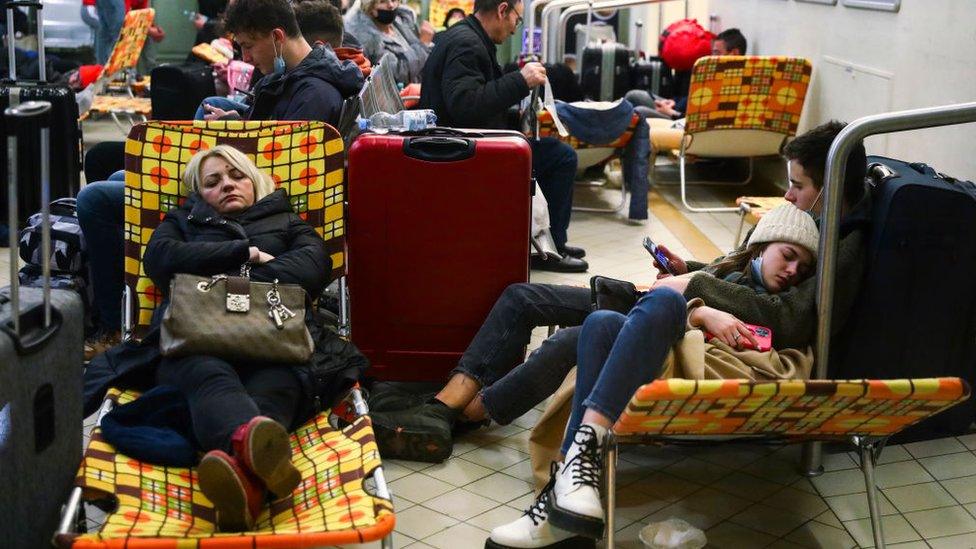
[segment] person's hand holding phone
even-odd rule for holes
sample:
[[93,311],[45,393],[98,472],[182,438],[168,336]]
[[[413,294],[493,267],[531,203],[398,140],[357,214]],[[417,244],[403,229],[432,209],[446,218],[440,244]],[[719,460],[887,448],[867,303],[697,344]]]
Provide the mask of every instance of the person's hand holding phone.
[[654,257],[653,265],[659,272],[656,279],[660,279],[668,276],[685,274],[689,271],[686,262],[678,256],[673,253],[663,245],[658,244],[656,248],[658,252],[665,256],[669,260],[671,268],[671,273],[666,269],[656,257]]
[[702,330],[731,348],[740,349],[746,347],[742,344],[747,340],[751,343],[751,349],[759,349],[759,343],[748,326],[732,314],[705,306],[701,306],[693,309],[689,318],[691,325],[701,328]]

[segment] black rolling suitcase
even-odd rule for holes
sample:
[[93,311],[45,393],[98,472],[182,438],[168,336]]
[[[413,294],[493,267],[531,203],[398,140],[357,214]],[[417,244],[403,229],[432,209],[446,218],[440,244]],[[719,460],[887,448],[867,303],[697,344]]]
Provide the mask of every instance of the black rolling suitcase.
[[[0,80],[0,110],[28,101],[46,101],[52,104],[51,123],[51,158],[57,160],[50,165],[51,175],[51,198],[74,196],[79,189],[82,160],[81,152],[82,136],[78,108],[73,91],[67,85],[46,84],[46,64],[44,60],[42,3],[35,1],[25,1],[7,2],[7,12],[18,6],[25,6],[36,10],[38,44],[40,80],[36,81],[17,79],[16,66],[9,66],[9,79]],[[25,136],[19,149],[18,177],[21,184],[18,202],[20,211],[31,211],[41,202],[38,186],[26,183],[40,181],[38,157],[40,144],[37,135]],[[0,211],[6,211],[8,202],[8,190],[6,185],[0,185]],[[0,173],[5,177],[8,172],[6,155],[0,155]],[[10,49],[15,44],[14,31],[11,27],[8,31],[7,41]],[[0,135],[8,135],[6,121],[0,116]]]
[[164,64],[155,68],[151,74],[152,85],[150,91],[153,118],[160,120],[191,120],[203,99],[216,95],[213,72],[209,65],[201,63]]
[[[0,523],[0,546],[16,548],[48,547],[58,523],[61,506],[67,498],[82,455],[82,389],[83,311],[81,298],[75,291],[20,287],[15,273],[11,273],[11,286],[0,290],[0,487],[0,508],[4,516]],[[7,110],[8,147],[18,145],[18,135],[41,133],[42,144],[48,143],[48,115],[54,114],[48,102],[30,102]],[[7,174],[14,189],[32,183],[41,188],[45,199],[49,189],[48,163],[39,162],[38,157],[32,158],[32,163],[40,166],[40,178],[27,181]],[[50,220],[46,199],[41,204],[43,218],[42,239],[50,243]],[[50,277],[50,253],[45,257],[44,276]],[[15,244],[10,247],[11,264],[17,266]],[[10,222],[13,227],[17,220],[12,218]]]
[[654,95],[668,98],[673,96],[671,69],[667,65],[660,57],[651,57],[647,59],[641,58],[636,60],[631,70],[631,89],[645,90]]
[[589,44],[584,48],[581,66],[581,84],[584,94],[588,99],[600,101],[612,101],[621,97],[630,89],[631,78],[630,61],[631,52],[624,44],[606,42],[598,44]]
[[654,96],[669,98],[673,96],[672,81],[672,72],[670,68],[660,57],[653,57],[646,58],[642,49],[643,23],[639,19],[635,24],[634,43],[635,60],[631,68],[631,89],[645,90]]
[[[844,328],[835,338],[836,345],[831,354],[829,377],[835,379],[873,378],[880,379],[955,376],[965,378],[971,386],[976,387],[976,283],[972,280],[976,269],[976,186],[938,173],[928,165],[872,156],[868,159],[873,198],[864,283]],[[967,430],[976,415],[976,402],[971,396],[968,401],[905,431],[899,439],[903,441],[957,435]]]

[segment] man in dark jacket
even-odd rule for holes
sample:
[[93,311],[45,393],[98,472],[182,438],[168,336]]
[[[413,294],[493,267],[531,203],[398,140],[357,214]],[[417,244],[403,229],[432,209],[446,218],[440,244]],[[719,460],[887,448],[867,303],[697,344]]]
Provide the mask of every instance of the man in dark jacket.
[[[539,63],[527,63],[520,71],[503,74],[496,58],[496,46],[513,34],[521,21],[522,0],[476,0],[473,14],[444,32],[432,51],[424,68],[420,107],[433,109],[437,115],[439,125],[467,128],[505,128],[507,110],[528,95],[531,89],[546,83],[546,69]],[[573,182],[577,163],[575,151],[568,145],[554,138],[531,140],[534,173],[548,203],[552,236],[562,258],[533,256],[533,269],[566,272],[584,272],[589,265],[581,259],[585,254],[584,250],[567,245],[567,230],[571,215]]]
[[[351,62],[340,63],[332,50],[325,47],[312,48],[302,35],[291,4],[286,0],[237,0],[228,6],[225,18],[227,31],[234,33],[236,41],[241,47],[244,61],[252,64],[265,75],[252,89],[253,98],[243,118],[250,119],[291,120],[321,120],[337,126],[344,98],[359,92],[363,84],[362,72]],[[219,119],[227,117],[230,112],[208,103],[204,108],[208,112],[205,119]]]

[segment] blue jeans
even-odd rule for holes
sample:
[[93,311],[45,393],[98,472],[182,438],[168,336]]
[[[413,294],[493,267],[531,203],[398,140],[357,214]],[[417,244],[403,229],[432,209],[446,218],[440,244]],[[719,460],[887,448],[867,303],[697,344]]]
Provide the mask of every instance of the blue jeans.
[[569,145],[551,137],[537,140],[531,138],[533,173],[547,201],[550,218],[550,231],[557,249],[564,247],[567,242],[567,230],[570,222],[573,193],[573,187],[578,161],[575,150]]
[[657,377],[672,346],[684,335],[687,315],[687,304],[682,294],[667,288],[660,288],[647,293],[626,316],[614,311],[601,310],[591,313],[583,323],[578,345],[577,377],[572,411],[562,447],[563,455],[567,452],[580,425],[586,409],[592,409],[615,421],[623,411],[637,388]]
[[124,285],[124,171],[114,173],[107,181],[86,184],[77,195],[77,212],[80,225],[86,240],[97,324],[101,331],[115,331],[121,328],[121,302]]
[[95,53],[98,64],[105,64],[108,60],[118,39],[125,17],[125,0],[96,0],[96,8],[99,19],[99,26],[96,34]]
[[209,105],[227,111],[233,110],[239,112],[243,118],[249,107],[243,103],[219,96],[212,96],[203,100],[197,110],[194,116],[194,120],[204,120],[204,115],[208,113],[204,110],[204,105]]
[[648,177],[650,149],[649,129],[646,120],[648,109],[636,106],[635,111],[640,117],[633,136],[625,148],[622,160],[623,174],[625,185],[631,194],[628,217],[635,220],[644,220],[648,218],[648,203],[649,181]]
[[[507,287],[495,303],[486,319],[460,359],[453,373],[461,373],[475,380],[483,387],[482,396],[485,409],[492,420],[504,425],[512,422],[554,393],[576,363],[576,348],[580,325],[592,309],[589,289],[563,285],[517,283]],[[522,362],[533,328],[552,325],[568,326],[547,339]]]

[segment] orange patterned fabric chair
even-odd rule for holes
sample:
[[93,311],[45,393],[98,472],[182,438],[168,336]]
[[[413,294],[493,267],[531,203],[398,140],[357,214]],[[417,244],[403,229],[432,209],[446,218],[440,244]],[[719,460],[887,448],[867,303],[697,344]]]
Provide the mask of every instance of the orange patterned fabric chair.
[[[291,437],[293,461],[304,479],[290,496],[273,501],[261,511],[254,532],[216,533],[214,507],[200,491],[195,470],[143,463],[116,452],[103,438],[99,426],[94,429],[76,478],[74,489],[55,540],[57,547],[83,549],[150,549],[288,547],[292,548],[361,543],[383,539],[384,547],[389,545],[395,518],[370,420],[358,388],[353,391],[357,413],[348,426],[340,429],[334,426],[333,411],[323,412],[296,430]],[[71,531],[70,525],[82,500],[108,504],[113,508],[97,532],[82,534]],[[105,414],[111,407],[133,401],[139,394],[112,389],[100,413]],[[366,490],[365,482],[370,477],[377,487],[371,492]]]
[[693,380],[677,379],[657,380],[638,388],[608,436],[605,478],[607,483],[607,547],[614,547],[615,461],[619,444],[662,441],[693,437],[741,437],[775,439],[791,442],[822,441],[849,441],[858,448],[867,489],[876,545],[883,547],[877,492],[874,480],[874,465],[887,438],[905,428],[968,399],[970,389],[966,382],[958,378],[833,381],[814,380],[804,381]]
[[107,62],[104,66],[100,79],[113,79],[123,71],[134,68],[138,62],[148,35],[149,28],[154,24],[155,10],[151,8],[134,10],[127,13],[123,22],[119,37]]
[[750,161],[749,181],[752,175],[752,158],[759,156],[777,155],[787,140],[795,135],[800,119],[812,72],[812,65],[807,59],[788,57],[739,56],[711,56],[698,59],[693,70],[679,158],[682,202],[690,211],[737,211],[737,207],[715,208],[694,208],[687,202],[685,166],[687,157],[748,157]]
[[[137,120],[144,121],[151,111],[149,98],[133,97],[131,83],[126,75],[123,88],[124,92],[122,96],[101,93],[112,84],[112,81],[135,68],[141,55],[150,28],[154,22],[155,10],[151,8],[129,11],[125,17],[118,39],[109,58],[95,84],[96,94],[89,110],[81,115],[83,119],[93,115],[108,114],[124,133]],[[121,117],[125,116],[130,124],[123,124]]]
[[183,202],[184,192],[179,183],[186,164],[196,150],[220,144],[231,144],[252,158],[259,168],[270,173],[277,186],[286,188],[295,211],[325,239],[336,278],[344,273],[344,208],[343,143],[336,129],[321,122],[233,121],[161,122],[154,121],[133,127],[125,146],[126,187],[125,192],[125,279],[127,299],[125,330],[138,337],[144,334],[149,325],[154,310],[161,299],[161,292],[145,274],[142,264],[143,254],[153,232],[167,211]]

